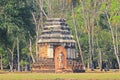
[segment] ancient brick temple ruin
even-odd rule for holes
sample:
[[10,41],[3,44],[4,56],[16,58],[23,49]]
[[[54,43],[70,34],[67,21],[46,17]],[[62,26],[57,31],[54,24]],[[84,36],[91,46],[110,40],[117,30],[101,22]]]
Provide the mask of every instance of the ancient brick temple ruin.
[[70,28],[67,25],[65,21],[65,19],[57,18],[48,18],[45,24],[42,32],[39,38],[38,45],[39,50],[38,61],[32,64],[31,69],[32,71],[45,72],[75,72],[75,70],[77,70],[81,69],[81,68],[77,61],[76,60],[76,55],[77,57],[75,46],[76,48],[76,43],[74,39],[73,38],[73,37],[70,32]]

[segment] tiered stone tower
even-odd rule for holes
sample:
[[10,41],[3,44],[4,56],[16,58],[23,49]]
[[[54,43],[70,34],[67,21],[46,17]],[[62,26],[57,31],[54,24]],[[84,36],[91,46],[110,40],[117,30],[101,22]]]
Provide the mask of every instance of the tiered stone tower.
[[39,38],[38,44],[39,52],[38,50],[39,54],[38,56],[39,58],[38,62],[34,63],[32,66],[32,71],[47,72],[73,72],[76,64],[76,61],[75,60],[77,55],[75,49],[76,43],[74,39],[73,41],[73,36],[71,35],[70,30],[65,21],[65,19],[57,18],[48,18],[46,23],[45,24],[42,32]]

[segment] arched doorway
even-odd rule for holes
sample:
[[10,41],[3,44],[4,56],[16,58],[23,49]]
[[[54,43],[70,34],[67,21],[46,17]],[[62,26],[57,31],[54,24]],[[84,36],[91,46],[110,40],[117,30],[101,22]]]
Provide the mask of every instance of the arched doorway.
[[62,46],[57,46],[53,49],[55,50],[54,53],[55,67],[55,72],[62,72],[65,68],[66,70],[67,65],[66,64],[67,61],[66,56],[66,49]]

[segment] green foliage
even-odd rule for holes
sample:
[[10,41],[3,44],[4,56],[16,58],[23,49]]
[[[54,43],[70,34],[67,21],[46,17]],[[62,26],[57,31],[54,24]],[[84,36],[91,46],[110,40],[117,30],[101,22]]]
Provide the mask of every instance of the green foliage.
[[[24,59],[28,53],[28,52],[23,55],[21,55],[25,52],[22,52],[22,49],[27,46],[28,46],[28,41],[30,37],[34,37],[35,35],[35,28],[33,23],[31,11],[33,10],[32,7],[32,0],[26,1],[28,0],[0,0],[0,6],[1,4],[0,9],[1,9],[0,16],[0,44],[3,45],[2,47],[4,51],[5,51],[7,52],[2,52],[5,54],[9,56],[9,59],[11,55],[9,54],[10,52],[8,49],[8,48],[12,50],[13,50],[14,55],[14,59],[16,59],[16,61],[13,62],[16,63],[17,63],[17,52],[16,49],[17,51],[16,45],[17,47],[17,36],[19,40],[20,56],[24,56],[25,57],[21,57],[20,60]],[[4,56],[3,58],[5,59],[3,63],[8,63],[8,60],[7,57]],[[10,64],[7,64],[7,65],[8,66]],[[10,58],[9,60],[11,60]]]
[[20,62],[20,66],[24,66],[30,64],[28,62],[21,60]]

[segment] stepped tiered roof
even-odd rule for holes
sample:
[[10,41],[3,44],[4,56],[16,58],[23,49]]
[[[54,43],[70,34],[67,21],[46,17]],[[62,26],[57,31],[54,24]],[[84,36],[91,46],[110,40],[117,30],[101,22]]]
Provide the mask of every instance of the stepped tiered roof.
[[38,43],[75,43],[75,40],[73,40],[73,36],[71,35],[70,30],[65,21],[67,21],[65,19],[61,18],[48,18],[47,21],[44,26],[41,36],[40,35]]

